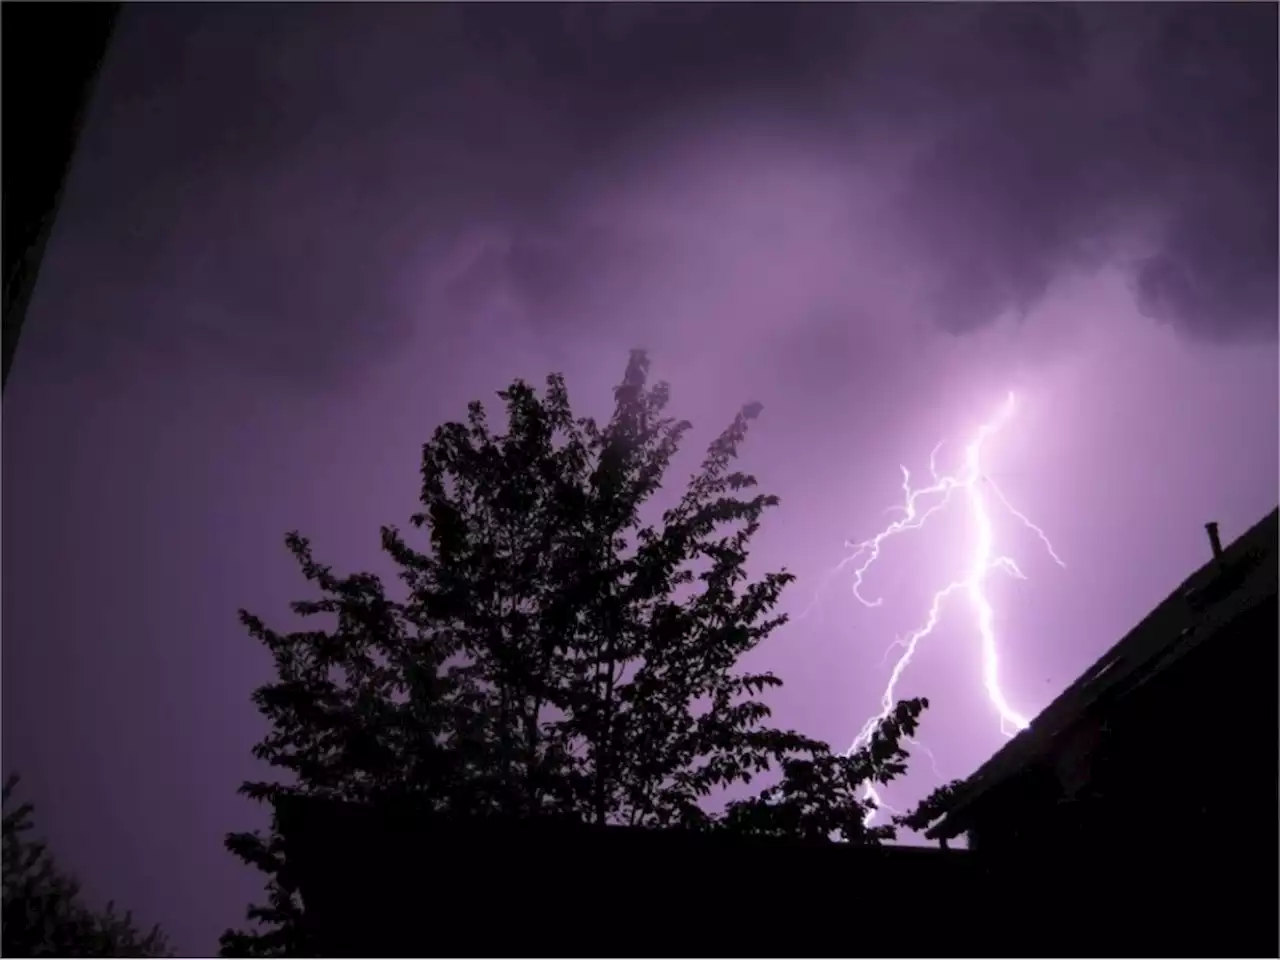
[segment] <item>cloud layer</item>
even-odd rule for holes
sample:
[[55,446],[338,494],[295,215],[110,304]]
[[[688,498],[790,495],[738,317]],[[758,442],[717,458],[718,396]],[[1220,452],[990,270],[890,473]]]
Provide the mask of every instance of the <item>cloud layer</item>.
[[240,9],[197,6],[130,11],[106,70],[67,209],[61,257],[94,264],[101,315],[74,339],[104,348],[131,329],[159,350],[200,352],[305,385],[365,374],[413,335],[424,311],[458,311],[460,325],[501,310],[535,330],[606,326],[625,339],[665,325],[797,330],[874,314],[891,326],[923,322],[959,335],[1033,311],[1057,277],[1110,264],[1127,271],[1138,307],[1189,337],[1213,341],[1273,336],[1276,328],[1277,188],[1276,8],[1270,4],[1159,5],[480,5]]

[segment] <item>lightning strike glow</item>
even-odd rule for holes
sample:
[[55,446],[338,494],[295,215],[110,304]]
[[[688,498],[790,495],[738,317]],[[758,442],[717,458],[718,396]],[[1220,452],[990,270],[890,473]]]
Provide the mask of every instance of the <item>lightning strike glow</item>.
[[[974,616],[974,626],[978,637],[983,687],[1004,735],[1011,736],[1028,726],[1028,719],[1011,706],[999,683],[999,649],[994,626],[994,610],[984,590],[988,574],[997,569],[1019,579],[1026,579],[1013,559],[995,553],[995,536],[984,488],[989,489],[1004,509],[1040,538],[1054,562],[1065,567],[1045,533],[1012,505],[998,487],[982,473],[982,453],[985,442],[1005,424],[1014,411],[1014,396],[1011,392],[995,418],[980,427],[966,447],[962,467],[954,474],[939,475],[937,460],[941,442],[931,451],[929,465],[932,483],[914,489],[908,468],[902,467],[904,500],[890,510],[901,515],[869,540],[845,543],[850,552],[832,574],[852,568],[852,593],[865,607],[879,607],[883,598],[869,599],[863,594],[864,578],[881,555],[882,546],[897,535],[922,529],[929,519],[948,506],[958,491],[964,498],[975,537],[965,575],[936,591],[923,624],[891,645],[885,655],[896,648],[902,650],[892,668],[881,699],[880,710],[863,724],[848,749],[850,754],[866,746],[880,723],[890,715],[897,701],[897,687],[921,643],[939,624],[945,603],[958,593],[967,597]],[[873,804],[865,822],[870,824],[879,809],[894,810],[885,803],[872,785],[865,787],[865,798]],[[922,744],[910,739],[911,744],[926,754],[938,773],[935,757]]]

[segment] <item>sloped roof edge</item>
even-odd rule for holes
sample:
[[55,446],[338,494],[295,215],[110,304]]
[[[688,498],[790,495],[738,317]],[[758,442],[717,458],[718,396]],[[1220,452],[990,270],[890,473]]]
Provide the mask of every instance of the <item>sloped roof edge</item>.
[[[967,814],[979,799],[1045,753],[1058,736],[1074,725],[1102,695],[1147,667],[1172,659],[1172,648],[1184,642],[1190,644],[1202,641],[1242,606],[1277,594],[1275,567],[1280,531],[1280,507],[1270,512],[1216,556],[1194,572],[1120,640],[1087,669],[1024,729],[968,778],[951,810],[925,833],[931,839],[951,839],[967,829]],[[1239,568],[1241,579],[1229,593],[1200,608],[1196,600],[1227,571]],[[1251,591],[1239,590],[1248,583]]]

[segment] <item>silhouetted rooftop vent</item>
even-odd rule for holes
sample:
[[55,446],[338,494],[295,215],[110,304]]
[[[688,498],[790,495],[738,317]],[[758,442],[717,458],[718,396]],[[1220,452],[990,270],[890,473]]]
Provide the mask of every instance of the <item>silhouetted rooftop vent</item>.
[[1209,538],[1214,559],[1221,559],[1223,554],[1223,550],[1220,538],[1218,522],[1209,522],[1204,525]]

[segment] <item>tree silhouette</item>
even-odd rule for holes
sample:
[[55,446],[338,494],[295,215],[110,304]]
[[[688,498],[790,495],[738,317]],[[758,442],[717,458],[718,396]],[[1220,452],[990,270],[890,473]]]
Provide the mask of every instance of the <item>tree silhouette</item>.
[[932,826],[950,812],[965,786],[966,781],[957,779],[938,786],[911,811],[894,817],[894,825],[915,831],[923,831]]
[[[774,674],[738,671],[737,662],[787,620],[773,611],[792,574],[775,571],[753,581],[747,575],[748,546],[776,497],[755,492],[756,478],[732,468],[759,405],[747,405],[715,440],[675,504],[654,518],[644,514],[691,424],[666,415],[669,387],[648,382],[649,358],[633,350],[607,423],[573,415],[563,379],[553,374],[541,393],[519,380],[498,394],[506,410],[506,433],[493,432],[482,403],[470,404],[467,419],[440,426],[422,451],[420,505],[410,524],[429,534],[421,550],[394,528],[382,528],[382,546],[398,566],[406,598],[394,601],[370,573],[340,578],[314,560],[306,540],[292,533],[287,545],[323,599],[293,604],[299,616],[328,615],[332,629],[279,633],[242,610],[243,623],[273,654],[278,676],[253,696],[273,728],[254,753],[292,776],[292,782],[247,782],[241,791],[262,801],[287,793],[364,800],[406,793],[435,810],[474,815],[558,816],[586,822],[876,842],[892,835],[892,826],[869,829],[859,784],[892,779],[904,769],[900,739],[914,731],[924,700],[902,703],[864,750],[848,758],[799,733],[771,728],[761,693],[782,683]],[[249,910],[260,930],[225,934],[223,953],[267,955],[297,951],[298,898],[284,886],[279,838],[233,833],[228,848],[270,875],[269,905]],[[717,813],[708,801],[719,792],[780,768],[783,782]]]
[[130,913],[117,914],[111,902],[99,913],[84,906],[77,881],[58,867],[44,843],[28,836],[33,828],[33,806],[29,803],[12,806],[18,775],[10,775],[3,787],[3,924],[0,929],[5,957],[171,957],[165,936],[158,926],[143,934],[137,928]]
[[814,746],[807,757],[793,757],[782,762],[783,781],[762,791],[758,796],[728,804],[724,825],[741,834],[813,840],[836,838],[857,844],[874,844],[895,838],[897,826],[913,827],[920,812],[896,816],[888,823],[872,827],[869,822],[873,807],[857,794],[867,783],[886,784],[905,772],[908,753],[902,744],[916,732],[920,716],[929,704],[926,698],[900,701],[875,731],[866,746],[850,754],[833,754],[824,743]]

